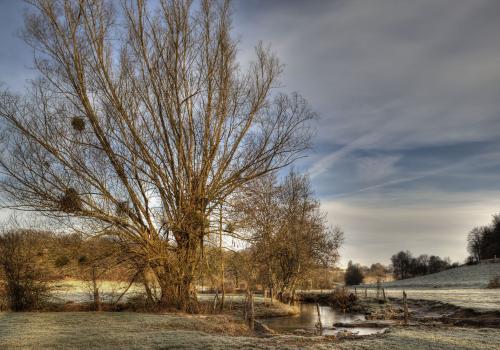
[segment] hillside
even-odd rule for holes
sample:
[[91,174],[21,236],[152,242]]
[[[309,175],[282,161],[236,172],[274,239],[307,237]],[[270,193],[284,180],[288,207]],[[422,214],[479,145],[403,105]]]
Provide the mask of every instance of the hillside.
[[402,280],[383,283],[384,288],[485,288],[490,280],[495,277],[500,275],[500,263],[490,263],[492,264],[467,265],[433,274]]

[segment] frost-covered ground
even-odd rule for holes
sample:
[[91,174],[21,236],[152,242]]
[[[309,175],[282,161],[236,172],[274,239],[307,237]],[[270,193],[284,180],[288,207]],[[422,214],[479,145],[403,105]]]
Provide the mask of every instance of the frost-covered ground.
[[[481,311],[487,311],[500,310],[500,290],[490,289],[405,289],[409,299],[434,300],[466,308],[469,308]],[[402,289],[386,289],[386,296],[402,298]]]
[[[52,287],[51,294],[55,302],[88,302],[92,301],[93,295],[92,284],[89,282],[78,280],[66,279],[52,283]],[[133,284],[127,291],[128,284],[129,283],[116,281],[99,281],[98,284],[101,300],[107,302],[112,302],[119,298],[122,293],[127,290],[121,300],[124,301],[128,298],[144,291],[143,286],[139,284]]]
[[[406,291],[409,299],[413,299],[434,300],[462,307],[475,309],[481,311],[500,310],[500,289],[485,289],[489,281],[493,278],[500,275],[500,263],[484,264],[468,266],[464,266],[434,274],[396,281],[388,282],[382,284],[385,290],[387,296],[402,298],[402,291]],[[364,289],[368,287],[368,296],[375,296],[375,285],[357,286],[358,295],[364,296]]]
[[387,288],[472,288],[485,288],[488,284],[490,280],[497,276],[500,276],[500,263],[493,263],[489,264],[483,264],[467,266],[463,266],[433,274],[402,280],[383,283],[383,286]]
[[377,350],[386,349],[407,349],[412,350],[429,349],[460,350],[468,349],[477,350],[488,350],[497,349],[500,342],[500,329],[450,328],[395,328],[388,334],[364,339],[340,341],[322,337],[280,336],[261,338],[249,336],[247,329],[235,320],[221,316],[197,316],[166,314],[117,313],[61,312],[59,313],[0,313],[0,346],[1,350],[24,349],[162,349],[338,349],[340,350],[357,349]]

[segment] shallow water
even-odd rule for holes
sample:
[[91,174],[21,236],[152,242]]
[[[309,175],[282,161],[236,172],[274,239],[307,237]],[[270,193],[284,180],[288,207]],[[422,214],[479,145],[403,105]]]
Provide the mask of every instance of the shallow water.
[[[312,303],[303,303],[299,305],[300,311],[298,315],[291,316],[267,318],[260,321],[275,331],[286,333],[301,329],[309,331],[317,330],[315,326],[318,321],[316,305]],[[362,335],[374,334],[383,332],[386,329],[374,328],[344,328],[338,327],[334,329],[333,324],[338,322],[347,323],[351,323],[365,320],[364,315],[360,314],[342,313],[328,306],[320,306],[320,312],[323,329],[322,335],[333,335],[345,330]]]

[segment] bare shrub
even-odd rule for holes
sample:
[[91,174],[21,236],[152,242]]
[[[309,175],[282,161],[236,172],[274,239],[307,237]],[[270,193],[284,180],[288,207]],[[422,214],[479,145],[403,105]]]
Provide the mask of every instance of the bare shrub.
[[362,283],[364,278],[363,273],[361,270],[361,267],[357,264],[353,264],[350,260],[344,277],[345,283],[348,286],[357,285]]
[[7,231],[0,235],[0,264],[2,276],[5,281],[4,291],[8,306],[12,311],[26,311],[38,309],[44,304],[48,296],[49,288],[45,277],[46,275],[42,264],[43,254],[40,250],[36,233],[28,230],[17,230],[15,231]]
[[349,292],[346,288],[337,288],[331,293],[329,303],[334,307],[342,310],[346,310],[353,306],[357,299],[355,295],[354,294]]
[[496,276],[490,280],[488,285],[487,288],[494,289],[500,288],[500,276]]

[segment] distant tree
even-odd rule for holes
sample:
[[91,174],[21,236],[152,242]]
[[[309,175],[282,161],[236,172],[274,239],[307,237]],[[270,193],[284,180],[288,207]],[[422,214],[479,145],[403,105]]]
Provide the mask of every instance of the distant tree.
[[480,261],[484,254],[482,250],[483,246],[483,238],[485,234],[489,227],[484,226],[482,227],[476,227],[471,230],[468,235],[467,242],[468,244],[467,249],[473,261]]
[[394,277],[397,279],[405,279],[411,277],[412,254],[408,251],[400,251],[400,252],[392,256],[391,259],[393,270]]
[[469,232],[467,241],[468,243],[468,251],[472,260],[477,262],[483,259],[489,259],[500,256],[500,215],[495,215],[490,225],[474,228]]
[[427,254],[423,254],[417,257],[413,257],[410,251],[400,251],[400,252],[392,256],[391,259],[394,277],[397,279],[404,279],[416,276],[419,276],[442,271],[452,267],[451,262],[449,258],[443,258],[434,255],[428,256]]
[[379,277],[381,277],[385,275],[387,271],[387,268],[383,265],[380,263],[375,263],[370,266],[369,271],[372,275]]
[[429,256],[425,254],[423,254],[415,258],[414,257],[411,261],[410,274],[414,276],[423,275],[429,273]]
[[364,276],[361,268],[359,264],[353,264],[352,261],[349,261],[347,269],[344,277],[345,285],[349,286],[362,284],[361,283],[363,282]]
[[435,273],[443,271],[449,268],[451,264],[450,263],[449,258],[447,258],[443,259],[438,256],[431,255],[429,258],[429,268],[428,266],[429,273]]

